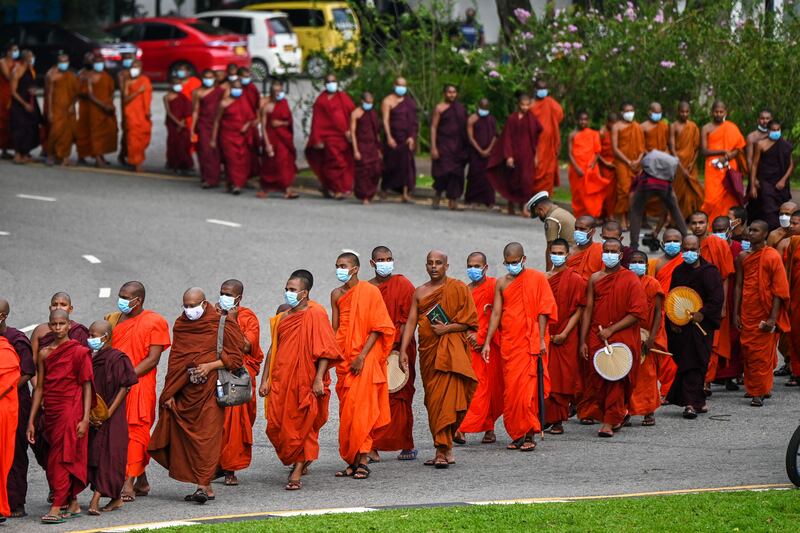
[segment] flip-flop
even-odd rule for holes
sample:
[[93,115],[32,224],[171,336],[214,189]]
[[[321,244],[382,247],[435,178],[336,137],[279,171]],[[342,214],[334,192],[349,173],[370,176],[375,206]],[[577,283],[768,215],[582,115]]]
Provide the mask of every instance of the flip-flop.
[[[335,477],[340,478],[348,477],[352,477],[355,473],[356,467],[357,469],[356,465],[349,465],[344,469],[335,473]],[[348,470],[350,471],[348,474]]]
[[61,524],[66,522],[66,519],[62,518],[61,516],[51,515],[43,515],[40,520],[42,524]]
[[234,474],[229,474],[225,476],[224,485],[227,486],[236,486],[240,485],[238,480]]
[[301,489],[303,485],[302,481],[298,480],[289,480],[285,486],[285,490],[290,491],[294,491],[299,490]]
[[[122,501],[126,503],[134,502],[135,500],[135,496],[133,496],[125,494],[121,496]],[[191,500],[187,500],[185,501],[189,501]]]
[[612,438],[614,435],[613,430],[612,432],[600,431],[598,433],[598,437],[605,438]]
[[489,437],[485,435],[484,436],[481,441],[482,444],[492,444],[496,442],[496,436],[494,437]]
[[556,425],[553,426],[547,430],[548,433],[554,435],[559,435],[564,434],[564,431],[563,426],[555,426]]
[[439,469],[448,469],[451,463],[449,462],[445,459],[443,461],[438,459],[435,459],[433,464],[434,468]]
[[[437,466],[436,459],[429,459],[431,460],[426,460],[423,464],[426,466]],[[454,461],[447,461],[448,466],[449,465],[454,465],[457,463]]]
[[[535,441],[526,441],[520,446],[519,451],[524,452],[531,452],[535,450],[537,446],[536,445]],[[530,446],[525,446],[527,445],[532,445]]]
[[415,449],[411,450],[406,452],[407,453],[402,453],[402,452],[398,455],[397,460],[403,461],[407,461],[416,460],[418,453],[419,452]]
[[596,422],[592,419],[586,418],[584,418],[579,421],[580,425],[594,425]]
[[515,440],[506,446],[507,451],[508,450],[519,450],[524,440],[524,438],[520,438],[520,439]]
[[366,464],[359,464],[355,471],[353,475],[353,479],[366,479],[370,477],[371,471]]

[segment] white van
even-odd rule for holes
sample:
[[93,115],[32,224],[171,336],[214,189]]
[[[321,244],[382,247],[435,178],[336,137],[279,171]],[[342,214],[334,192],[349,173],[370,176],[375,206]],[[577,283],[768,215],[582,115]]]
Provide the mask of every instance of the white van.
[[247,37],[248,50],[252,60],[252,73],[255,81],[261,81],[272,75],[297,74],[302,71],[302,51],[299,45],[297,36],[293,30],[285,13],[229,10],[202,12],[195,17],[210,24]]

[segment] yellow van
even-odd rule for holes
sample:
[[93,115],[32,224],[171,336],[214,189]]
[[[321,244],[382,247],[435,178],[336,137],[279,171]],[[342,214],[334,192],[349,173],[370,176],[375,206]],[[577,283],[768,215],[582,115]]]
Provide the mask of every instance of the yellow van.
[[306,72],[313,77],[322,77],[329,67],[324,56],[335,54],[334,50],[341,50],[340,57],[333,56],[334,64],[341,66],[356,57],[360,44],[360,29],[356,16],[346,2],[317,0],[299,1],[284,0],[264,2],[248,5],[243,10],[274,11],[285,13],[298,37],[300,46],[303,50]]

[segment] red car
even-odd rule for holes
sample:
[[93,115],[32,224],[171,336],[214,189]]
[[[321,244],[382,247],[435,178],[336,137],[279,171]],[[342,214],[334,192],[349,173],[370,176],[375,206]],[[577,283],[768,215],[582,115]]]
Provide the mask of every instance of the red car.
[[197,74],[208,68],[215,70],[224,70],[230,62],[242,67],[249,67],[251,63],[247,48],[246,38],[210,24],[193,18],[159,17],[151,18],[131,19],[110,27],[107,31],[122,40],[136,44],[142,52],[143,73],[156,82],[165,82],[182,66],[193,74]]

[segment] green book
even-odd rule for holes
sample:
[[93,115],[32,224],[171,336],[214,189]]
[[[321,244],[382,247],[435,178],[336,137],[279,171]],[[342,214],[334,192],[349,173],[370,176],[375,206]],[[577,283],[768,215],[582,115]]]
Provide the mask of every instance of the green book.
[[436,322],[446,325],[450,323],[449,317],[447,315],[444,311],[440,304],[436,304],[433,308],[426,313],[426,315],[432,324]]

